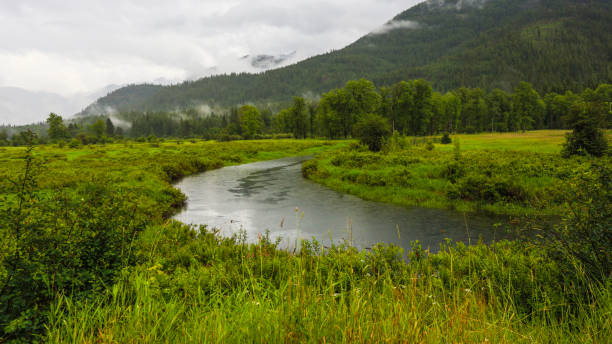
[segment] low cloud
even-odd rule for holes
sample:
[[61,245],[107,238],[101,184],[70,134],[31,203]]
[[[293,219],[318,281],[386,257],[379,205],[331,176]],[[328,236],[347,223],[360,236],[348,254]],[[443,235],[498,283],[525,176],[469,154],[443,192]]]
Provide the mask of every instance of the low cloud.
[[482,8],[488,0],[457,0],[453,1],[445,0],[428,0],[426,3],[430,9],[436,8],[437,9],[455,10],[460,11],[468,7]]
[[420,28],[420,24],[414,21],[406,20],[394,20],[387,23],[386,24],[370,33],[370,35],[378,35],[385,34],[389,32],[394,30],[405,29],[416,29]]

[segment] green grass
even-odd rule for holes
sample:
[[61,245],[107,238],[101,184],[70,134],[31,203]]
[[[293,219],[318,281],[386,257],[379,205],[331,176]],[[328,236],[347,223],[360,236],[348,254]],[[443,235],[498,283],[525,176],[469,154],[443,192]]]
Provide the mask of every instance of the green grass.
[[430,151],[424,143],[428,139],[418,138],[397,138],[395,144],[389,143],[381,153],[372,153],[362,148],[354,147],[322,154],[316,159],[305,164],[304,175],[315,181],[339,191],[348,193],[370,200],[393,203],[398,205],[453,209],[470,212],[483,212],[515,216],[530,215],[561,215],[565,210],[564,187],[576,168],[590,164],[588,158],[563,159],[559,153],[565,132],[548,130],[523,133],[463,135],[453,136],[453,140],[459,143],[459,155],[455,155],[456,145],[435,144]]
[[[200,342],[333,343],[377,342],[436,343],[446,342],[545,343],[605,343],[612,338],[612,286],[608,280],[601,285],[586,279],[580,269],[570,276],[538,246],[518,241],[469,247],[447,243],[435,255],[423,250],[415,242],[407,263],[400,248],[381,245],[362,253],[348,246],[321,247],[316,241],[303,242],[300,253],[282,251],[264,235],[257,244],[247,244],[244,236],[221,237],[212,228],[192,228],[168,219],[183,203],[184,197],[171,183],[187,175],[230,165],[303,154],[320,154],[319,158],[305,166],[305,171],[324,179],[332,188],[404,205],[407,199],[429,207],[450,207],[443,190],[449,182],[440,176],[441,169],[455,162],[453,151],[437,146],[431,152],[422,147],[407,146],[384,155],[354,150],[345,141],[273,140],[228,143],[204,142],[121,143],[68,149],[49,145],[35,147],[34,154],[43,164],[37,175],[37,185],[20,222],[37,232],[23,252],[35,252],[23,265],[34,272],[31,285],[17,286],[10,295],[16,301],[28,291],[41,300],[34,306],[2,323],[0,341],[30,340],[59,343],[190,343]],[[468,176],[491,171],[518,178],[529,194],[548,195],[560,187],[554,183],[567,179],[575,168],[584,168],[585,160],[561,160],[553,153],[482,150],[484,137],[466,135],[460,154]],[[16,180],[23,172],[25,148],[0,148],[0,196],[8,196],[3,206],[13,207],[17,188],[7,180]],[[99,257],[80,247],[108,231],[116,231],[118,235],[134,228],[134,236],[128,236],[129,251],[101,252]],[[0,243],[0,285],[6,285],[8,277],[7,257],[14,257],[20,242],[2,232]],[[94,268],[116,256],[123,262],[89,281],[92,268],[78,270],[84,259],[95,262]],[[47,282],[58,280],[65,274],[78,280],[75,288],[60,288]],[[492,204],[496,208],[518,213],[530,209],[524,204]],[[486,209],[486,205],[459,200],[453,205],[459,209]],[[97,237],[78,237],[81,226]],[[60,245],[65,252],[53,252],[54,245]],[[8,298],[0,294],[0,308]],[[98,209],[111,204],[115,210]],[[67,240],[54,242],[56,235]],[[545,205],[536,211],[550,211]],[[0,225],[12,223],[1,218]]]
[[[490,150],[513,151],[527,151],[537,153],[560,153],[563,141],[565,143],[565,135],[570,131],[562,130],[541,130],[537,131],[528,131],[524,133],[520,132],[484,134],[461,134],[452,136],[453,139],[458,139],[461,143],[462,150]],[[436,145],[436,148],[447,151],[452,150],[453,145]]]
[[443,342],[480,343],[593,343],[609,341],[612,329],[609,316],[611,308],[610,288],[597,288],[597,303],[586,302],[577,309],[571,307],[560,286],[550,288],[547,278],[557,278],[554,265],[531,247],[502,242],[492,250],[483,245],[470,248],[461,245],[445,247],[441,253],[430,255],[422,251],[407,264],[397,257],[402,254],[396,248],[377,246],[372,253],[360,252],[345,246],[324,250],[315,243],[305,243],[300,255],[277,250],[265,237],[257,244],[246,245],[236,238],[221,238],[205,230],[196,235],[191,229],[173,223],[162,227],[151,228],[141,237],[139,254],[145,257],[141,265],[125,273],[107,293],[92,301],[76,302],[68,297],[61,297],[53,307],[48,336],[49,342],[76,343],[224,343],[255,342],[278,343],[356,343],[369,342],[438,343]]

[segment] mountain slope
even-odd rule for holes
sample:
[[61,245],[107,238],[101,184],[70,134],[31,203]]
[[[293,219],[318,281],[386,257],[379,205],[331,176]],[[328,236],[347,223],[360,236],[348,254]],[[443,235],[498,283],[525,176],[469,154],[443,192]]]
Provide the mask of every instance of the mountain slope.
[[120,110],[166,110],[188,107],[204,103],[227,106],[250,102],[257,103],[288,101],[293,95],[318,94],[343,85],[346,81],[363,77],[373,80],[378,85],[388,85],[400,80],[423,78],[432,82],[435,89],[442,91],[463,86],[511,90],[518,81],[529,81],[541,92],[592,87],[600,83],[612,81],[612,7],[610,0],[429,0],[402,13],[385,25],[343,49],[311,58],[290,66],[257,74],[236,74],[215,76],[168,87],[145,85],[120,89],[94,104],[99,108],[111,107]]

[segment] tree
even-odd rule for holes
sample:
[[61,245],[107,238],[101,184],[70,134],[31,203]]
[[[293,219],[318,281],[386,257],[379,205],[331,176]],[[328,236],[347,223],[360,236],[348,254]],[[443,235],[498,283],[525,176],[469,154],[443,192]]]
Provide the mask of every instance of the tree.
[[0,130],[0,146],[7,146],[9,143],[8,138],[8,134],[6,130],[2,130],[1,132]]
[[115,134],[115,127],[112,122],[110,118],[107,118],[105,123],[106,129],[106,135],[109,137],[113,137]]
[[261,115],[256,107],[249,105],[244,105],[238,110],[240,127],[243,137],[247,139],[252,139],[256,134],[260,134],[262,130],[264,124]]
[[512,111],[512,105],[510,96],[505,92],[499,89],[495,89],[487,95],[486,100],[488,110],[489,122],[491,132],[499,131],[502,132],[508,131],[508,120]]
[[391,133],[391,129],[387,119],[379,115],[373,114],[367,114],[355,125],[353,135],[355,137],[360,139],[361,143],[367,145],[370,150],[376,152],[381,150],[383,144],[384,138],[389,136]]
[[528,129],[534,128],[541,128],[544,119],[545,105],[540,96],[530,83],[524,82],[520,82],[516,88],[513,97],[513,110],[520,129],[524,132]]
[[347,82],[346,86],[340,89],[336,89],[324,94],[319,105],[319,122],[329,129],[327,136],[331,138],[341,136],[347,137],[351,134],[353,126],[361,117],[368,113],[373,113],[381,108],[381,98],[372,82],[365,79],[360,79]]
[[90,130],[92,133],[96,138],[97,139],[101,139],[104,135],[106,131],[106,127],[105,122],[101,119],[100,119],[90,126]]
[[50,113],[46,121],[49,126],[47,132],[48,136],[51,141],[56,141],[64,139],[69,138],[69,134],[68,130],[64,124],[62,117],[54,113]]
[[294,97],[293,102],[293,106],[289,110],[289,119],[291,123],[291,128],[295,138],[306,138],[308,131],[308,121],[307,117],[308,109],[304,98],[300,97]]
[[562,155],[566,157],[574,155],[584,155],[588,154],[599,157],[605,154],[608,148],[608,144],[604,134],[600,127],[603,121],[603,107],[599,104],[595,102],[583,102],[581,103],[576,103],[572,105],[567,120],[573,131],[566,136],[566,141],[563,147]]

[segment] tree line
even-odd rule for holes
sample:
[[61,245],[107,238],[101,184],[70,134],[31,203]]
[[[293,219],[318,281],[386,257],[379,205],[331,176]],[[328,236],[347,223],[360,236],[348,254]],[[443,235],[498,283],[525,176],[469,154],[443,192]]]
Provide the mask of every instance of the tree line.
[[[588,118],[599,128],[612,128],[612,84],[601,84],[594,90],[588,88],[579,93],[572,92],[539,94],[528,82],[520,82],[511,94],[498,88],[488,92],[480,88],[461,88],[444,93],[434,91],[430,83],[422,79],[399,82],[390,86],[378,88],[369,79],[347,81],[346,86],[329,91],[316,100],[294,97],[291,106],[274,113],[270,108],[247,105],[232,108],[220,113],[204,113],[194,108],[179,113],[162,111],[152,112],[126,112],[115,115],[115,122],[110,117],[89,117],[64,124],[62,117],[51,113],[46,122],[47,136],[38,140],[54,142],[75,140],[82,144],[94,143],[120,137],[140,138],[155,137],[198,138],[223,140],[267,138],[292,136],[296,138],[323,137],[333,139],[354,137],[357,122],[371,115],[381,116],[388,124],[391,131],[410,136],[429,136],[447,133],[509,132],[542,129],[571,129],[575,118],[582,116]],[[24,134],[15,134],[10,139],[5,131],[0,131],[0,145],[20,145]]]

